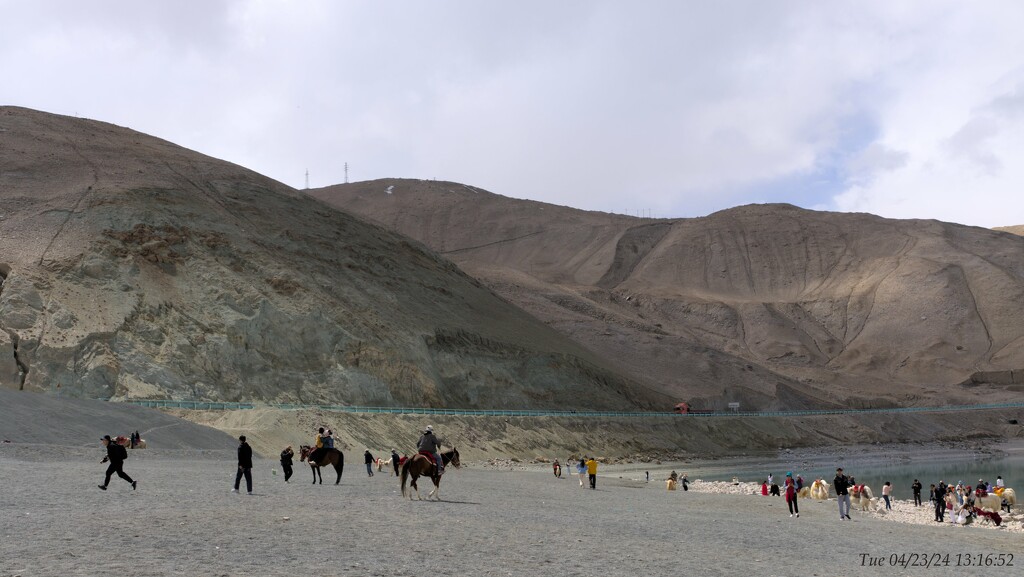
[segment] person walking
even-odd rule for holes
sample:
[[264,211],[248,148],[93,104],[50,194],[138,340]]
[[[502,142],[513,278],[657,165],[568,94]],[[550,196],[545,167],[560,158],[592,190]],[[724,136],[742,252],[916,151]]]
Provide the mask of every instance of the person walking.
[[850,481],[843,472],[841,467],[836,469],[836,475],[834,479],[833,486],[836,492],[839,511],[840,520],[849,519],[853,519],[849,516],[850,504],[850,498],[848,490]]
[[116,473],[119,477],[131,484],[133,491],[137,486],[137,482],[134,480],[123,471],[123,462],[128,456],[125,447],[112,441],[110,435],[106,435],[100,439],[107,451],[107,455],[100,461],[101,464],[109,461],[110,464],[106,470],[104,483],[98,486],[99,489],[106,491],[112,475]]
[[586,463],[587,471],[589,478],[590,486],[591,490],[596,489],[596,484],[598,464],[596,460],[592,457]]
[[934,492],[935,500],[935,521],[940,523],[944,522],[944,516],[946,508],[945,497],[947,489],[945,483],[941,481],[936,487]]
[[246,436],[242,435],[238,438],[240,443],[237,450],[238,467],[234,484],[233,493],[239,493],[240,482],[243,476],[246,480],[247,494],[252,496],[252,477],[251,472],[252,466],[252,450],[246,441]]
[[372,466],[374,462],[374,458],[368,448],[367,448],[364,454],[364,460],[366,467],[367,472],[369,477],[375,476],[372,470]]
[[584,476],[586,475],[587,469],[585,462],[583,458],[581,458],[576,466],[576,471],[579,478],[579,487],[582,488],[584,487]]
[[792,476],[792,472],[788,472],[784,481],[785,491],[785,497],[790,513],[791,518],[795,517],[799,519],[799,513],[797,500],[798,494],[795,481]]
[[686,473],[683,473],[682,477],[681,478],[681,484],[683,488],[684,491],[688,491],[688,477]]
[[911,487],[915,503],[915,506],[922,506],[921,494],[923,486],[918,479],[915,479]]
[[293,472],[292,465],[292,461],[294,454],[291,444],[281,452],[280,459],[281,466],[284,473],[284,480],[287,484]]
[[396,477],[400,475],[400,457],[395,449],[392,449],[391,455],[391,459],[393,470],[394,468],[394,473]]
[[882,488],[882,496],[884,500],[886,509],[888,511],[892,510],[891,505],[891,500],[890,500],[892,488],[891,482],[886,481]]

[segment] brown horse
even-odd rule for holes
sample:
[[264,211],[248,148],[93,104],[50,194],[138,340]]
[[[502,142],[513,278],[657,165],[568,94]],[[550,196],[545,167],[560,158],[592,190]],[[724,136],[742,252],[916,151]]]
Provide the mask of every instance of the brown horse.
[[[336,484],[339,484],[342,476],[344,464],[344,457],[342,451],[332,448],[330,449],[324,449],[317,462],[309,461],[313,474],[313,484],[316,484],[319,475],[319,481],[322,485],[322,476],[320,472],[320,467],[325,467],[332,464],[337,473],[337,477]],[[312,447],[308,445],[300,445],[300,461],[306,461],[313,451]]]
[[[419,494],[417,484],[417,479],[422,476],[431,478],[435,487],[428,495],[428,499],[435,496],[439,501],[439,485],[441,477],[434,463],[427,456],[420,454],[416,454],[404,462],[401,469],[401,489],[403,497],[407,495],[412,499],[412,492],[406,492],[406,481],[411,476],[411,487],[416,493],[417,499],[422,499]],[[441,453],[441,458],[446,467],[450,464],[456,468],[460,467],[459,453],[454,447],[452,451]]]

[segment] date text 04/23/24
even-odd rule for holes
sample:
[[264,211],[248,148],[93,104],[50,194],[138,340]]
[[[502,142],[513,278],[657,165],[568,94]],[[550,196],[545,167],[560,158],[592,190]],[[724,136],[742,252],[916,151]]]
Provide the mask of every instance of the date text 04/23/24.
[[884,567],[884,566],[905,568],[914,567],[1014,567],[1014,555],[1007,553],[934,553],[930,554],[922,553],[892,553],[888,555],[874,555],[866,553],[860,553],[860,566]]

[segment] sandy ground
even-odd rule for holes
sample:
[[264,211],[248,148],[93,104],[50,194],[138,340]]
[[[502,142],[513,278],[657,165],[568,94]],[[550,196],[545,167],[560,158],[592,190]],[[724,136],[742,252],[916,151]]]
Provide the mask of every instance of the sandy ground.
[[[662,482],[641,483],[611,469],[599,477],[597,490],[581,489],[574,478],[556,479],[547,471],[502,471],[474,465],[445,475],[440,502],[411,502],[400,497],[398,480],[384,473],[368,478],[362,463],[348,463],[341,485],[311,486],[308,466],[297,467],[292,484],[284,484],[275,461],[257,460],[254,496],[229,493],[234,475],[234,451],[155,450],[132,455],[124,468],[140,482],[137,492],[115,477],[107,493],[94,487],[102,479],[101,450],[11,444],[0,446],[0,575],[257,575],[662,575],[696,573],[715,575],[1017,575],[1024,560],[1021,534],[983,528],[903,524],[871,514],[856,514],[852,522],[838,522],[834,503],[801,502],[801,518],[791,519],[781,499],[699,492],[665,491]],[[957,567],[907,568],[887,566],[892,554],[952,554],[950,565],[956,565],[956,554],[1014,554],[1014,567]],[[884,567],[869,567],[863,554],[885,558]]]

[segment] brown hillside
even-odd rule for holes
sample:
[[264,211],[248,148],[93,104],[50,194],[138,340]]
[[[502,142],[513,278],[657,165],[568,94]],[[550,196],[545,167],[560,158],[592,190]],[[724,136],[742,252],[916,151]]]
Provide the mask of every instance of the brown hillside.
[[133,131],[103,123],[7,107],[0,108],[0,348],[9,351],[0,362],[0,382],[5,387],[95,398],[157,397],[378,405],[469,407],[578,407],[626,409],[664,405],[665,401],[617,375],[600,358],[506,302],[421,245],[331,207],[258,174]]
[[1012,233],[1013,234],[1024,236],[1024,225],[1015,225],[1017,226],[995,227],[993,230]]
[[[869,215],[813,212],[786,205],[745,206],[697,219],[645,220],[506,198],[459,184],[432,181],[382,180],[317,189],[311,194],[425,242],[517,304],[625,368],[637,378],[678,397],[700,397],[716,407],[734,399],[756,406],[784,406],[836,402],[850,405],[899,403],[976,402],[978,390],[955,386],[979,371],[1005,371],[1024,366],[1024,239],[981,229],[930,221],[894,221]],[[986,399],[1020,398],[1014,384],[987,390]]]

